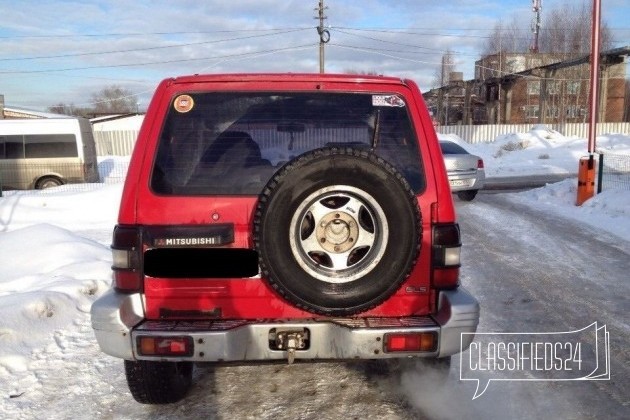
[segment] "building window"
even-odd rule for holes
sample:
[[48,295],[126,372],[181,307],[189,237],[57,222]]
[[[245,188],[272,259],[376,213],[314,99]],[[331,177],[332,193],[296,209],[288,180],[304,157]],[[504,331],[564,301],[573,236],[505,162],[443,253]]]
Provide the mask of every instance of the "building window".
[[539,114],[539,105],[530,105],[525,107],[526,114],[526,118],[530,119],[537,118],[538,118]]
[[556,95],[560,93],[561,87],[561,82],[555,81],[547,81],[547,93],[550,95]]
[[580,118],[585,115],[585,111],[578,105],[569,105],[566,109],[566,114],[567,118],[571,118],[575,119]]
[[493,85],[489,87],[488,93],[487,100],[491,101],[495,101],[499,99],[499,90],[498,86],[494,85]]
[[546,117],[551,118],[557,119],[559,116],[559,108],[556,106],[548,106],[546,109]]
[[578,95],[580,92],[580,82],[578,81],[567,81],[567,93],[573,95]]
[[536,80],[538,81],[528,81],[527,84],[527,94],[530,95],[539,95],[540,93],[540,81]]

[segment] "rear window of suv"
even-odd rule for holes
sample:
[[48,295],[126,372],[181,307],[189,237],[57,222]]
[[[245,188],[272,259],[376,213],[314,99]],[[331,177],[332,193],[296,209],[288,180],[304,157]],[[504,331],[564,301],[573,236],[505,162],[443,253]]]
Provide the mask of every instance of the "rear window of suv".
[[160,138],[151,178],[151,187],[155,193],[163,195],[257,195],[277,170],[296,157],[314,149],[330,146],[348,146],[370,149],[396,167],[405,177],[416,194],[424,189],[425,182],[415,134],[403,99],[397,95],[379,95],[359,93],[205,92],[180,94],[173,98]]

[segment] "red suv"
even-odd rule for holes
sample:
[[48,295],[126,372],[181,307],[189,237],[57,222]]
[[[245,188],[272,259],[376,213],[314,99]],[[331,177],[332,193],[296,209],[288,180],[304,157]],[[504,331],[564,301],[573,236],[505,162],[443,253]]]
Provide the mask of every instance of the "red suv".
[[467,347],[473,335],[459,336],[477,330],[479,303],[459,285],[460,234],[440,148],[428,113],[417,86],[412,81],[386,77],[296,74],[244,74],[236,75],[198,75],[164,80],[159,86],[147,111],[131,160],[113,238],[113,289],[92,305],[92,325],[103,352],[124,359],[127,380],[133,397],[141,403],[169,403],[183,398],[191,384],[194,362],[264,362],[269,361],[422,358],[437,360],[448,369],[450,356]]

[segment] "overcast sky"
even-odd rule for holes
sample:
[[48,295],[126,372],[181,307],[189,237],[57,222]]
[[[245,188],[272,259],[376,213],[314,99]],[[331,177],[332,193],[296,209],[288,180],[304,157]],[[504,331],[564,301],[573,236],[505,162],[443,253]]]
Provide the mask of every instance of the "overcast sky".
[[[238,72],[319,72],[316,9],[319,0],[135,0],[73,0],[0,0],[0,94],[4,94],[5,105],[41,110],[60,102],[77,106],[90,106],[91,95],[106,86],[117,84],[133,92],[141,109],[145,109],[156,84],[165,77],[197,73]],[[456,71],[462,71],[466,80],[474,77],[474,61],[479,59],[484,43],[497,22],[509,23],[518,18],[527,27],[533,16],[530,0],[389,0],[326,0],[326,24],[331,36],[326,48],[326,72],[360,71],[414,78],[424,91],[431,87],[442,56],[449,47],[456,55]],[[602,16],[612,30],[614,46],[630,45],[630,5],[627,0],[602,0]],[[545,23],[545,13],[576,0],[544,0],[542,18]],[[531,32],[523,31],[523,37],[532,37]]]

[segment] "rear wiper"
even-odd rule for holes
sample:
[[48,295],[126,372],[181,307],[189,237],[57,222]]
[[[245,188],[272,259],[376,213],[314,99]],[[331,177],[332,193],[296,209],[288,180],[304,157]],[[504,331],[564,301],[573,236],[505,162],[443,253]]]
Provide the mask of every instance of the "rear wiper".
[[379,139],[381,119],[381,110],[377,108],[374,128],[374,132],[372,140],[371,147],[372,151],[377,147]]

